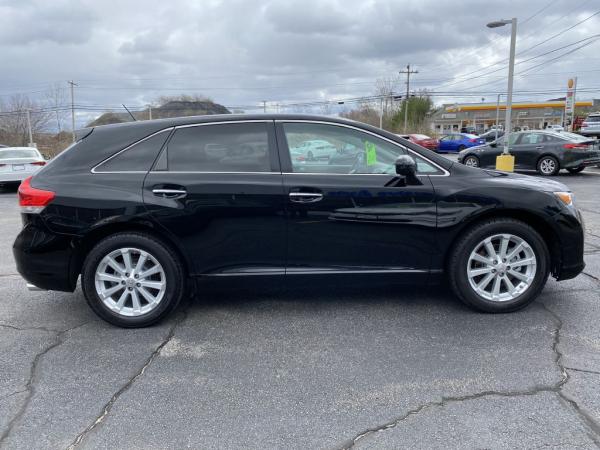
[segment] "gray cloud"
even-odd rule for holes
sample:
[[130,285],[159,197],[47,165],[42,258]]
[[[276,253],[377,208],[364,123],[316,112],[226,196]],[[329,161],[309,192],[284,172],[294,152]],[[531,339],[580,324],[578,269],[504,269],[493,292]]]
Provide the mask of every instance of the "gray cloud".
[[[508,52],[507,28],[489,31],[484,24],[503,16],[516,16],[520,19],[518,50],[531,46],[592,14],[597,5],[596,1],[540,0],[523,1],[477,0],[301,0],[175,0],[168,2],[154,0],[0,1],[0,50],[3,68],[0,72],[0,96],[23,91],[39,96],[45,85],[72,79],[79,83],[76,94],[79,104],[116,107],[122,103],[140,107],[161,95],[184,93],[205,94],[226,105],[258,105],[263,99],[275,103],[354,97],[373,93],[376,78],[395,76],[409,62],[418,69],[413,86],[440,92],[435,101],[456,101],[476,98],[467,91],[481,92],[481,96],[495,98],[495,92],[505,90],[505,70],[478,78],[503,64],[484,70],[490,64],[505,58]],[[585,94],[586,98],[600,95],[600,60],[597,56],[598,43],[516,79],[516,89],[521,91],[558,90],[564,87],[566,78],[579,70],[580,86],[598,87],[598,93]],[[600,20],[599,16],[533,50],[521,59],[530,57],[597,33]],[[517,72],[552,57],[557,53],[517,67]],[[525,20],[549,4],[547,9],[530,20]],[[483,69],[465,78],[460,76]]]

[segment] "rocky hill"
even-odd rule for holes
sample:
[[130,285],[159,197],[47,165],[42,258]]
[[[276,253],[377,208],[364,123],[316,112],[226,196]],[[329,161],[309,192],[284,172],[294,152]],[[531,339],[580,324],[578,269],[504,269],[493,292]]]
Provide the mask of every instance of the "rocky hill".
[[[152,109],[152,119],[201,115],[228,114],[231,112],[222,105],[206,100],[171,100],[158,107]],[[132,121],[131,116],[125,111],[116,113],[114,112],[105,113],[86,125],[89,127],[110,124],[120,123]],[[133,116],[138,120],[147,120],[150,112],[146,109],[141,111],[132,111]]]

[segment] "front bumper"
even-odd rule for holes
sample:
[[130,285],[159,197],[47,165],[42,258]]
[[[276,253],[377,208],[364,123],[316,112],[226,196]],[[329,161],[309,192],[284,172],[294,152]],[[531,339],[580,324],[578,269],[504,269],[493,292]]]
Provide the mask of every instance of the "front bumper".
[[17,237],[13,245],[13,254],[16,262],[17,270],[28,283],[39,290],[52,290],[72,292],[75,288],[77,280],[77,271],[73,270],[74,256],[74,249],[72,238],[50,232],[39,217],[34,215],[24,218],[25,225]]
[[582,272],[585,267],[584,258],[584,243],[585,235],[583,218],[579,210],[573,212],[561,212],[554,217],[561,243],[554,241],[553,262],[552,273],[556,280],[560,281],[574,278]]

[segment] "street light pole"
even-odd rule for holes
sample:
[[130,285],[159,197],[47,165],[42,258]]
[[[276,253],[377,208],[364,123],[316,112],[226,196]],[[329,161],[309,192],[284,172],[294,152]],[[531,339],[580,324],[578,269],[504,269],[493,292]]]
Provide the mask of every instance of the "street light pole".
[[510,135],[512,128],[511,122],[512,110],[512,104],[513,84],[516,46],[517,24],[517,18],[513,18],[509,20],[503,20],[492,22],[486,25],[490,28],[495,28],[511,24],[511,37],[510,48],[509,67],[506,112],[505,119],[505,130],[503,152],[497,157],[496,164],[496,169],[513,172],[514,170],[514,156],[510,155],[509,148]]
[[496,119],[495,126],[496,124],[495,133],[495,140],[499,139],[498,138],[499,117],[500,111],[500,100],[501,94],[498,94],[497,99],[497,104]]

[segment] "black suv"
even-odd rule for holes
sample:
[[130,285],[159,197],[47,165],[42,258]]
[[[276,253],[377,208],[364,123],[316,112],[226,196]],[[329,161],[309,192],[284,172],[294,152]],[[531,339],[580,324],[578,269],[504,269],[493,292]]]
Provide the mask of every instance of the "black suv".
[[[80,131],[77,143],[20,186],[19,196],[24,226],[13,247],[18,269],[33,289],[73,291],[80,276],[82,289],[91,308],[106,321],[125,327],[147,326],[163,318],[175,308],[188,289],[202,290],[201,279],[226,280],[292,278],[308,283],[326,276],[340,283],[346,275],[359,282],[435,283],[445,272],[459,299],[484,312],[509,312],[527,305],[540,293],[550,272],[558,280],[575,277],[583,268],[583,228],[569,189],[558,182],[462,166],[388,132],[360,123],[331,118],[294,115],[231,115],[168,119],[104,126]],[[301,150],[307,141],[325,141],[342,154],[352,147],[352,158],[307,159]]]

